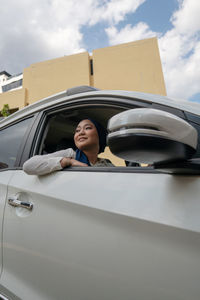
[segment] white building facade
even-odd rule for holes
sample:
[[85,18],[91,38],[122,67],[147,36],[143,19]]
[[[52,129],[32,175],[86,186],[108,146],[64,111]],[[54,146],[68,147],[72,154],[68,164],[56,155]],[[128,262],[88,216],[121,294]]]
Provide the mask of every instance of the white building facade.
[[22,88],[23,77],[23,73],[11,76],[8,72],[4,71],[3,71],[1,72],[0,73],[0,93],[4,93],[5,92]]

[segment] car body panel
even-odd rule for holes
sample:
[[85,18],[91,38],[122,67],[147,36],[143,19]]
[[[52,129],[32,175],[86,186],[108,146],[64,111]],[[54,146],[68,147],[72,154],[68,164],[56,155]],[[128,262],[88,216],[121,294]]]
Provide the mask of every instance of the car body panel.
[[[85,300],[138,299],[167,300],[171,299],[182,300],[199,300],[200,290],[199,280],[200,276],[200,174],[195,170],[192,174],[192,163],[189,175],[179,175],[167,174],[166,166],[161,166],[159,171],[152,167],[140,168],[127,167],[87,168],[76,167],[43,176],[31,176],[24,173],[21,168],[24,161],[33,155],[39,153],[41,137],[44,132],[47,117],[56,112],[68,109],[72,112],[83,107],[92,107],[111,105],[125,109],[141,107],[156,107],[165,111],[170,111],[186,120],[200,132],[200,105],[175,101],[163,96],[124,91],[94,91],[69,95],[64,91],[37,102],[0,121],[0,130],[30,116],[35,116],[22,141],[14,168],[0,170],[0,214],[1,234],[0,263],[2,270],[0,281],[0,290],[8,299],[39,300],[56,299]],[[17,196],[19,200],[34,204],[30,211],[21,207],[13,207],[8,204],[8,199]],[[179,165],[179,173],[183,171]]]
[[7,193],[8,185],[9,181],[13,174],[13,172],[11,171],[8,171],[4,172],[0,172],[0,242],[0,275],[2,271],[2,239],[3,239],[2,235],[3,229],[3,218],[5,205],[7,197]]
[[[197,300],[200,293],[199,279],[200,261],[200,227],[199,212],[200,208],[199,195],[200,191],[199,176],[173,176],[166,174],[125,173],[64,171],[40,177],[27,175],[20,171],[11,180],[9,186],[8,197],[20,193],[29,201],[33,203],[34,207],[32,212],[6,205],[4,232],[4,270],[1,280],[1,284],[21,299],[40,299],[134,299],[185,299]],[[78,188],[74,188],[78,181]]]

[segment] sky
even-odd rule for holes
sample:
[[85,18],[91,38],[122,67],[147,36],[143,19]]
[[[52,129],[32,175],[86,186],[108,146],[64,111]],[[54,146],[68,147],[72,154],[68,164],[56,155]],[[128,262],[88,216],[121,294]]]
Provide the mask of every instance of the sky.
[[17,0],[0,0],[0,26],[1,30],[0,39],[0,71],[6,71],[12,75],[22,73],[24,68],[34,63],[46,60],[86,51],[90,53],[95,49],[106,47],[118,44],[140,40],[157,36],[167,95],[177,100],[187,100],[200,103],[200,0],[194,0]]

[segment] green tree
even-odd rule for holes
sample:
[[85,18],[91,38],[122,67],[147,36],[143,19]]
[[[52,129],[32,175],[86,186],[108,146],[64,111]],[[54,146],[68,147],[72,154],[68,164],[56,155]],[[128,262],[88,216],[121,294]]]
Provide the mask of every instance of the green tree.
[[5,117],[9,116],[10,114],[10,109],[8,104],[4,104],[3,109],[1,111],[2,116]]

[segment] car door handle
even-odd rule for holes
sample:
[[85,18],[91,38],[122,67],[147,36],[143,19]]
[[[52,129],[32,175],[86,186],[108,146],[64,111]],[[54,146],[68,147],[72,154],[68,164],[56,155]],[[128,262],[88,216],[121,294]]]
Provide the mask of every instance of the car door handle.
[[31,211],[33,208],[33,204],[30,202],[21,201],[19,200],[18,196],[12,196],[8,198],[8,204],[15,207],[22,207],[27,209]]

